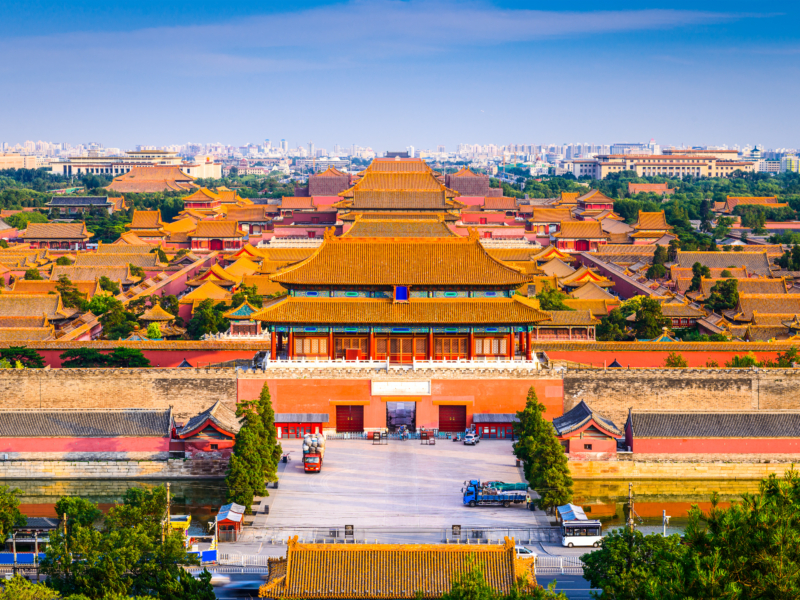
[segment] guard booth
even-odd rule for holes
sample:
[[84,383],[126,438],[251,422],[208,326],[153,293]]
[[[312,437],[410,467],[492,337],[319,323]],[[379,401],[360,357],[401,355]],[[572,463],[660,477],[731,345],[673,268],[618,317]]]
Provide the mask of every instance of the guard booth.
[[515,413],[477,413],[473,415],[473,423],[482,440],[483,439],[505,439],[512,440],[514,428],[519,422]]
[[330,419],[329,413],[275,413],[275,424],[277,431],[278,438],[301,439],[307,434],[322,433],[323,428]]

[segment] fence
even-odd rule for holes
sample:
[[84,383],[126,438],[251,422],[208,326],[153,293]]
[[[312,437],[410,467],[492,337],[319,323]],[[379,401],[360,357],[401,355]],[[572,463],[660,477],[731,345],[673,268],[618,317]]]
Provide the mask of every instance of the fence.
[[219,553],[217,563],[220,565],[227,565],[243,567],[269,567],[269,556],[259,555],[231,554]]
[[583,575],[583,563],[580,557],[537,556],[535,560],[535,570],[537,574],[560,574]]

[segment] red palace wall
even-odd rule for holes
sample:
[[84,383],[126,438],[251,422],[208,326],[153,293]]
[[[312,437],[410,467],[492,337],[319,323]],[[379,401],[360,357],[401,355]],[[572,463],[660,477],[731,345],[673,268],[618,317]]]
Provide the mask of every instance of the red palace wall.
[[15,453],[78,452],[169,452],[170,438],[141,438],[113,437],[111,438],[0,438],[0,452]]
[[778,438],[774,439],[762,438],[706,439],[699,438],[679,439],[672,438],[668,439],[638,438],[634,437],[632,449],[634,455],[639,454],[793,454],[800,453],[800,438]]
[[[165,348],[164,350],[156,350],[142,349],[142,353],[150,360],[152,368],[166,368],[179,366],[184,358],[194,367],[202,368],[235,359],[252,359],[257,351],[252,349],[242,350],[218,350],[214,349],[202,350],[173,350]],[[62,364],[60,357],[66,350],[62,349],[56,350],[49,350],[36,349],[43,356],[45,364],[53,368],[60,368]],[[109,342],[109,351],[115,347],[113,342]],[[131,347],[130,343],[126,344],[119,343],[119,346]],[[106,353],[104,348],[100,350]],[[161,342],[167,344],[171,342]]]
[[529,388],[533,385],[539,399],[546,407],[546,418],[551,419],[562,414],[563,385],[561,380],[531,379],[491,379],[431,380],[431,396],[372,396],[370,379],[264,379],[248,377],[237,379],[238,400],[257,398],[264,383],[268,383],[275,413],[328,413],[331,419],[324,427],[335,427],[335,405],[350,403],[364,405],[364,428],[386,427],[386,400],[402,402],[416,401],[416,423],[418,427],[438,428],[439,404],[454,404],[465,405],[467,409],[467,424],[472,424],[472,415],[476,413],[513,413],[523,409]]
[[[545,350],[551,361],[568,361],[598,368],[602,368],[611,364],[616,360],[624,367],[641,368],[664,367],[666,359],[672,350],[669,343],[663,343],[664,351],[622,351],[610,350],[606,351],[580,350]],[[742,356],[748,353],[747,349],[736,351],[690,351],[675,349],[674,352],[683,356],[689,367],[705,367],[708,360],[715,360],[720,368],[725,368],[725,361],[730,361],[735,355]],[[765,352],[753,352],[759,361],[769,358],[774,360],[781,351]],[[706,349],[714,344],[705,344]]]

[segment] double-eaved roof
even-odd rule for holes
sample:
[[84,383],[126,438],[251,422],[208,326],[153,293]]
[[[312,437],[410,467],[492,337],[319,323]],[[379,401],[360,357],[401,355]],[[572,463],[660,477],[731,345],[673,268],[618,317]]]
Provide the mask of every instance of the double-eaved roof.
[[94,235],[88,231],[84,222],[76,222],[74,223],[29,223],[25,231],[20,237],[25,240],[75,240],[84,241],[90,238]]
[[381,238],[440,238],[455,237],[454,233],[447,227],[443,216],[432,219],[395,219],[365,218],[359,215],[351,227],[342,237]]
[[387,239],[383,238],[336,238],[326,233],[325,240],[309,258],[272,276],[272,280],[289,286],[393,286],[397,285],[416,286],[444,286],[517,287],[529,281],[529,276],[492,257],[481,245],[476,233],[468,238]]
[[675,263],[679,267],[691,269],[695,262],[705,266],[716,269],[744,268],[749,273],[753,273],[763,276],[769,276],[773,267],[770,263],[766,252],[717,252],[685,251],[678,251]]

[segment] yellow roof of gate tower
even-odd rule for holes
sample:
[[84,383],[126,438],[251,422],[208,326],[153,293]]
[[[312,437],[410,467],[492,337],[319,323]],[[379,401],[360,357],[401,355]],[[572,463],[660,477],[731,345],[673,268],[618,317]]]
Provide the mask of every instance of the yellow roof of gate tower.
[[472,567],[472,560],[481,569],[488,584],[501,594],[509,594],[518,578],[526,578],[529,585],[536,585],[533,560],[516,559],[514,540],[507,537],[502,545],[470,546],[462,545],[396,544],[334,545],[330,544],[300,544],[296,537],[289,539],[286,558],[271,560],[269,580],[260,588],[259,597],[294,599],[384,599],[439,598],[450,590],[453,578],[468,573]]

